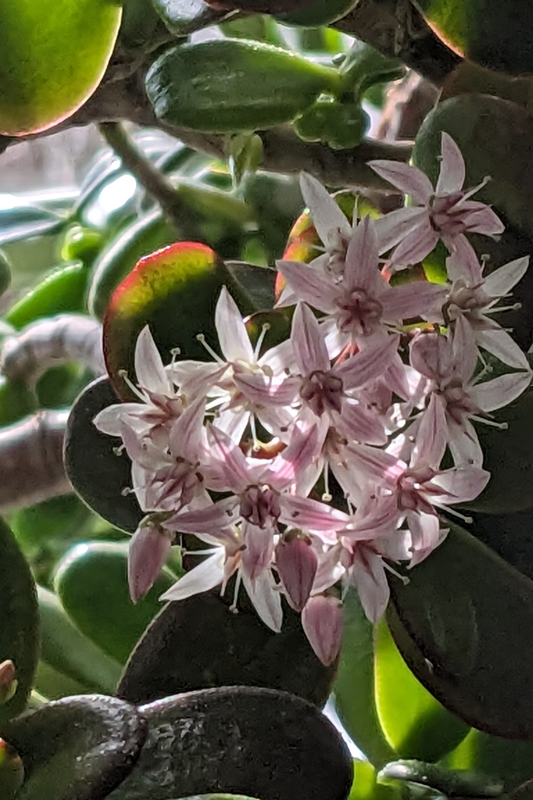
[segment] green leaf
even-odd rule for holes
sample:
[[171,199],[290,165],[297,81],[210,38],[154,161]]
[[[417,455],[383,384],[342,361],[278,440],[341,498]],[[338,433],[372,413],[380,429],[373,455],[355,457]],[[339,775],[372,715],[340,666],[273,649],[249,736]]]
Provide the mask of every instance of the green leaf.
[[16,671],[17,689],[13,697],[7,702],[0,706],[0,723],[21,712],[24,708],[30,693],[33,678],[37,663],[39,644],[39,620],[34,583],[27,563],[11,531],[4,521],[0,519],[0,663],[8,659],[14,663]]
[[231,792],[269,800],[293,800],[300,797],[309,800],[347,800],[352,780],[352,761],[345,745],[336,729],[315,707],[292,695],[268,689],[241,686],[199,691],[168,698],[140,707],[139,711],[148,722],[150,733],[138,763],[130,775],[111,796],[110,800],[145,800],[148,794],[151,800],[164,800],[204,793]]
[[459,526],[449,522],[449,536],[430,557],[411,572],[409,585],[391,578],[392,609],[389,618],[392,633],[400,651],[418,679],[449,709],[474,727],[497,735],[520,739],[533,739],[533,724],[529,710],[533,701],[533,689],[530,679],[530,663],[533,656],[533,583]]
[[73,262],[64,266],[59,267],[51,272],[38,284],[14,304],[5,314],[5,320],[18,329],[40,318],[67,312],[83,312],[85,308],[85,299],[90,273],[82,262]]
[[381,770],[380,775],[382,779],[406,781],[431,788],[445,796],[462,796],[470,798],[482,798],[497,797],[501,795],[504,788],[501,781],[492,779],[467,771],[454,771],[442,766],[418,760],[400,760],[388,764]]
[[322,25],[327,25],[347,15],[352,8],[357,4],[358,0],[314,0],[305,4],[305,7],[300,10],[292,11],[277,15],[280,21],[289,25],[299,25],[307,27]]
[[533,9],[530,3],[513,0],[414,0],[435,32],[450,47],[466,59],[478,62],[488,67],[513,74],[533,72]]
[[273,308],[275,300],[275,283],[277,275],[277,271],[268,267],[259,266],[240,261],[226,261],[225,266],[240,290],[250,298],[250,304],[259,311],[262,311]]
[[57,566],[54,578],[54,587],[64,608],[81,632],[106,653],[121,664],[125,663],[139,638],[162,606],[158,598],[175,582],[176,577],[165,568],[149,593],[135,604],[130,599],[127,575],[128,543],[91,542],[77,545],[64,556]]
[[376,706],[375,687],[373,625],[367,619],[356,591],[350,588],[346,596],[344,604],[344,633],[337,677],[333,688],[335,708],[343,725],[352,739],[374,766],[380,767],[388,761],[396,757],[396,753],[387,740],[380,723]]
[[90,695],[81,697],[71,697],[49,703],[2,726],[1,736],[16,748],[24,762],[26,778],[17,800],[103,800],[129,773],[138,757],[146,736],[145,722],[133,706],[111,697]]
[[80,497],[91,509],[118,528],[133,533],[144,516],[133,493],[123,493],[131,484],[131,461],[123,450],[119,456],[114,449],[121,444],[121,440],[99,432],[93,424],[94,417],[103,409],[115,403],[119,402],[107,378],[101,377],[85,388],[74,403],[70,413],[65,436],[65,468],[73,487]]
[[248,297],[243,297],[225,265],[213,250],[202,244],[191,242],[179,242],[142,259],[116,290],[109,305],[104,322],[104,351],[108,373],[117,393],[127,400],[133,393],[124,380],[123,371],[135,383],[134,355],[137,338],[142,329],[148,325],[164,362],[170,362],[172,350],[179,346],[183,358],[206,358],[206,351],[197,337],[202,334],[208,343],[216,347],[217,339],[213,312],[223,286],[227,287],[247,312],[253,310]]
[[171,33],[177,36],[187,36],[197,31],[221,21],[232,14],[232,12],[218,10],[202,0],[152,0],[155,9]]
[[16,538],[23,548],[39,547],[54,541],[67,541],[78,538],[80,528],[87,520],[90,513],[88,509],[75,495],[71,494],[49,499],[33,506],[16,511],[11,517],[11,525]]
[[217,39],[177,46],[166,50],[151,67],[146,76],[146,90],[157,117],[168,124],[209,132],[242,132],[259,130],[290,121],[309,106],[322,91],[334,90],[338,87],[339,76],[336,70],[305,59],[298,55],[266,44],[235,39]]
[[383,619],[375,628],[375,697],[378,716],[388,741],[398,754],[403,758],[416,757],[425,761],[436,761],[459,744],[469,731],[469,726],[445,709],[421,684],[407,666],[397,648],[386,623]]
[[107,693],[113,693],[120,674],[120,665],[109,657],[78,630],[65,611],[56,595],[43,587],[38,587],[39,609],[42,633],[41,652],[41,660],[58,672],[76,681],[92,690],[103,691]]
[[232,685],[260,686],[290,692],[320,706],[326,704],[337,666],[325,667],[314,654],[301,628],[300,615],[285,607],[283,627],[281,633],[273,633],[259,619],[253,610],[245,608],[235,614],[218,594],[203,594],[169,603],[158,615],[139,642],[132,654],[117,690],[117,695],[132,702],[138,703],[192,690]]
[[2,195],[0,199],[0,241],[2,245],[27,239],[34,236],[52,235],[58,233],[68,224],[66,218],[49,208],[26,201],[11,195]]

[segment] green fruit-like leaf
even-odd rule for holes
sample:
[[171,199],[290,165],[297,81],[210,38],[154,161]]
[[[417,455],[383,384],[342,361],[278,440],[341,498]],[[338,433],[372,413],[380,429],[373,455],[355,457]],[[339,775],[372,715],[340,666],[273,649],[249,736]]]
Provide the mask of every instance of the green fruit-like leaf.
[[175,696],[140,707],[139,711],[147,720],[150,732],[138,764],[131,774],[111,796],[111,800],[144,800],[148,794],[151,800],[164,800],[202,793],[230,792],[259,797],[263,800],[293,800],[300,797],[309,800],[344,800],[348,797],[352,776],[352,762],[346,746],[333,726],[315,707],[292,695],[274,690],[238,686],[206,690]]
[[99,84],[112,52],[120,24],[122,7],[116,0],[58,0],[51,6],[32,0],[17,0],[17,3],[3,3],[0,10],[0,26],[2,45],[2,57],[0,65],[0,83],[2,90],[0,97],[0,134],[18,136],[45,130],[67,118],[85,102]]
[[[452,98],[441,103],[426,117],[417,135],[413,156],[414,163],[428,175],[432,181],[436,180],[440,168],[441,132],[445,131],[450,134],[460,148],[466,163],[466,177],[465,186],[477,186],[489,175],[491,179],[475,198],[489,204],[509,222],[533,239],[533,186],[528,177],[533,167],[533,154],[530,145],[533,134],[533,121],[524,109],[511,102],[487,95],[473,95],[469,94]],[[509,152],[509,141],[512,141],[512,158]]]
[[35,711],[27,713],[2,727],[2,737],[17,749],[24,762],[26,778],[18,796],[19,800],[103,800],[129,773],[138,757],[146,736],[146,724],[134,707],[114,698],[97,695],[72,697],[50,703]]
[[80,544],[67,553],[57,566],[54,579],[54,586],[64,608],[80,630],[106,653],[123,665],[137,641],[162,606],[158,598],[177,580],[167,569],[163,571],[146,597],[133,604],[129,594],[127,574],[127,544],[104,542],[92,542],[85,544]]
[[[179,242],[141,259],[129,276],[118,286],[109,305],[104,322],[104,350],[107,368],[112,382],[118,394],[127,400],[132,392],[124,380],[123,371],[135,382],[134,355],[137,338],[144,326],[148,325],[164,361],[170,362],[172,350],[179,346],[182,357],[206,359],[206,351],[196,337],[201,333],[212,346],[216,346],[216,336],[213,312],[221,290],[224,285],[240,299],[238,290],[228,270],[213,250],[199,243]],[[254,310],[249,304],[247,310]]]
[[270,127],[290,121],[311,104],[320,92],[337,89],[339,78],[336,70],[314,63],[286,50],[261,43],[254,43],[237,39],[220,39],[204,42],[187,44],[171,48],[161,55],[149,70],[146,79],[147,93],[157,116],[168,124],[199,130],[214,132],[230,132],[251,131]]
[[375,628],[375,694],[378,717],[389,742],[402,758],[416,757],[429,761],[436,761],[456,746],[469,733],[469,726],[445,709],[419,682],[409,669],[398,651],[384,619]]
[[228,16],[230,12],[214,8],[202,0],[153,0],[155,9],[171,33],[177,36],[185,36],[221,21]]
[[87,520],[90,513],[87,507],[80,501],[76,495],[72,494],[49,499],[33,506],[16,511],[11,517],[10,522],[17,541],[25,548],[38,547],[44,545],[48,542],[68,541],[78,538],[80,529]]
[[118,455],[114,449],[121,444],[121,440],[99,432],[93,424],[94,417],[102,410],[110,405],[119,402],[107,378],[101,377],[84,389],[75,402],[69,416],[65,438],[65,468],[74,489],[89,507],[117,527],[129,532],[134,532],[143,516],[134,493],[123,493],[131,484],[131,462],[125,451]]
[[15,664],[17,689],[12,699],[0,706],[0,723],[19,713],[24,709],[30,692],[33,676],[37,665],[39,642],[39,619],[34,584],[28,564],[24,558],[12,533],[4,521],[0,519],[0,661],[10,660]]
[[280,20],[286,24],[293,25],[300,25],[308,27],[327,25],[347,15],[352,8],[357,4],[357,0],[313,0],[305,4],[305,7],[295,11],[290,11],[277,15]]
[[261,622],[253,611],[245,609],[235,615],[217,594],[201,594],[181,601],[171,602],[160,612],[134,650],[119,684],[117,695],[132,702],[139,703],[186,691],[231,685],[261,686],[290,692],[322,707],[328,698],[337,666],[324,667],[312,650],[302,630],[299,615],[287,608],[281,633],[273,633]]
[[43,587],[38,587],[39,611],[42,631],[41,660],[58,672],[76,681],[90,689],[112,693],[117,683],[120,673],[120,665],[106,655],[78,630],[66,613],[56,595]]
[[120,44],[126,48],[136,49],[147,45],[156,31],[159,22],[159,18],[150,0],[128,0],[124,5],[122,21],[120,29],[119,38]]
[[467,771],[452,771],[445,767],[414,759],[412,760],[401,760],[387,764],[381,771],[380,777],[390,780],[397,780],[410,782],[431,788],[447,797],[454,796],[464,796],[470,798],[480,798],[499,797],[503,791],[503,783],[497,779],[493,779]]
[[90,273],[82,262],[78,261],[58,268],[50,273],[37,285],[15,303],[5,314],[5,319],[16,328],[21,328],[39,318],[58,314],[64,312],[83,312],[85,308],[85,299]]
[[374,766],[379,767],[396,757],[396,753],[387,740],[380,723],[376,707],[375,687],[373,625],[367,619],[356,591],[352,589],[347,592],[344,604],[344,634],[337,676],[333,689],[335,707],[342,723],[353,740]]
[[533,725],[529,710],[533,700],[529,666],[533,651],[533,582],[513,568],[463,529],[452,523],[446,540],[429,558],[413,570],[409,585],[396,580],[391,581],[393,604],[389,621],[398,648],[417,677],[445,706],[474,727],[501,736],[522,739],[533,739]]
[[432,28],[443,41],[460,55],[494,69],[512,73],[533,73],[533,8],[527,0],[413,0]]

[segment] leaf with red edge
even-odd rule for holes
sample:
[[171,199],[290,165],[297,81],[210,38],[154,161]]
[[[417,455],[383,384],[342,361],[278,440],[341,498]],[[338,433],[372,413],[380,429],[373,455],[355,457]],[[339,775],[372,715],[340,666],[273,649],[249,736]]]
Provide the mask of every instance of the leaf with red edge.
[[130,399],[131,391],[122,377],[125,370],[130,381],[135,382],[134,355],[137,338],[141,330],[148,325],[164,361],[170,362],[173,349],[180,348],[182,358],[207,359],[207,352],[196,337],[202,333],[211,347],[217,347],[217,338],[214,320],[214,311],[222,287],[226,285],[245,314],[253,311],[253,305],[247,293],[239,286],[217,254],[207,246],[193,242],[178,242],[142,258],[113,293],[104,321],[104,349],[106,364],[113,386],[121,398]]

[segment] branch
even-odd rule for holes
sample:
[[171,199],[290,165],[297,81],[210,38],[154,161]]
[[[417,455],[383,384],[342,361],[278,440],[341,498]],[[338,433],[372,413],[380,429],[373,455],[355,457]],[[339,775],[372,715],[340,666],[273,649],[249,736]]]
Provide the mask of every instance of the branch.
[[51,498],[73,492],[65,473],[63,462],[63,442],[69,411],[42,411],[0,431],[0,462],[2,466],[2,480],[0,484],[0,514],[19,508],[27,507]]
[[410,0],[358,0],[354,9],[347,15],[332,26],[343,32],[354,36],[366,42],[388,57],[397,57],[423,77],[441,86],[447,76],[455,69],[462,59],[451,51],[432,31]]

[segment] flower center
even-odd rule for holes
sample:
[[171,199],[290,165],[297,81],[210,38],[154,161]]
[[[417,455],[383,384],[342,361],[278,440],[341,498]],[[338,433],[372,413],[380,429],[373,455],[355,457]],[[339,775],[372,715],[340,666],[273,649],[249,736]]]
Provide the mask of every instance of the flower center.
[[432,226],[437,232],[449,235],[454,236],[464,233],[467,228],[466,220],[467,218],[467,213],[461,206],[459,202],[464,196],[464,192],[457,192],[447,195],[434,197],[430,203],[430,221]]
[[258,527],[263,528],[269,519],[277,520],[282,512],[279,504],[278,493],[271,488],[268,484],[262,486],[256,485],[249,485],[241,496],[240,509],[240,513],[243,518],[252,524]]
[[337,314],[339,326],[342,332],[351,332],[363,336],[371,334],[379,324],[382,316],[383,308],[381,304],[378,300],[371,296],[363,289],[358,288],[345,293],[344,297],[340,298],[335,302],[339,310]]
[[434,513],[433,506],[424,497],[422,492],[427,493],[431,491],[429,484],[431,480],[435,475],[436,471],[426,465],[420,465],[416,467],[406,469],[397,481],[398,497],[398,508],[402,511],[410,510],[413,511],[424,511],[427,513]]
[[331,372],[327,372],[319,370],[315,370],[306,377],[303,382],[300,391],[300,395],[302,399],[311,409],[318,416],[322,416],[324,412],[333,410],[341,413],[343,394],[343,383],[342,379]]
[[445,399],[446,405],[446,414],[457,424],[462,425],[465,416],[482,413],[481,409],[474,403],[466,390],[464,389],[462,381],[458,378],[453,378],[440,390],[439,394]]

